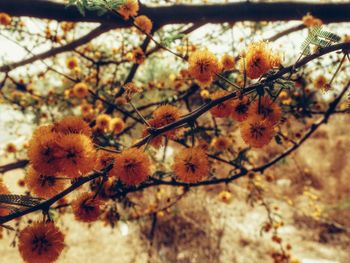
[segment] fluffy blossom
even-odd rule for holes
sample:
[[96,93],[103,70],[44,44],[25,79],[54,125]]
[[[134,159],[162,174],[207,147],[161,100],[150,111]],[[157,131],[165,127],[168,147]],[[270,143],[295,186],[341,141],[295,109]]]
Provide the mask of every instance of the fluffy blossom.
[[93,222],[97,220],[101,214],[101,202],[98,198],[94,198],[94,194],[85,192],[87,193],[82,193],[78,198],[73,201],[72,206],[73,212],[76,219],[77,220],[83,222]]
[[147,16],[143,15],[139,16],[138,15],[135,19],[135,24],[140,28],[142,32],[146,32],[148,35],[151,31],[153,26],[152,22]]
[[267,42],[260,41],[262,42],[256,42],[249,45],[246,54],[241,58],[240,63],[240,71],[244,74],[244,70],[248,78],[253,79],[259,78],[273,68],[279,66],[281,63],[280,55],[278,53],[274,53],[268,46]]
[[180,151],[176,156],[174,160],[173,170],[175,174],[181,181],[189,183],[195,182],[199,181],[207,175],[209,171],[209,165],[208,158],[205,152],[200,148],[186,148]]
[[243,140],[249,145],[256,148],[260,148],[268,144],[272,139],[274,135],[274,130],[272,125],[268,121],[253,117],[242,123],[240,129],[241,135]]
[[[210,113],[215,117],[221,118],[230,116],[232,113],[234,109],[233,106],[233,101],[231,100],[227,100],[223,102],[210,109]],[[228,94],[228,92],[219,90],[221,91],[217,91],[211,95],[211,99],[214,100],[224,96]]]
[[111,171],[111,175],[118,177],[124,184],[129,185],[135,185],[145,181],[150,174],[150,169],[151,163],[149,158],[145,152],[140,149],[135,148],[131,148],[124,151],[116,156],[115,163]]
[[251,105],[249,109],[249,113],[247,113],[251,116],[256,116],[271,123],[273,125],[277,124],[279,121],[281,117],[281,110],[278,104],[274,103],[268,96],[264,96],[260,98],[260,102],[259,103],[259,99],[255,100]]
[[219,71],[219,64],[217,59],[214,54],[206,50],[201,50],[203,51],[197,51],[191,54],[188,61],[189,63],[189,68],[188,70],[191,76],[197,80],[201,85],[208,85],[212,82],[214,77]]
[[137,0],[126,0],[125,3],[120,6],[117,10],[117,12],[126,20],[130,18],[128,17],[136,16],[139,10],[139,5]]
[[19,243],[18,245],[19,251],[24,261],[28,263],[50,263],[56,261],[61,253],[64,247],[64,236],[62,233],[53,223],[36,222],[28,226],[20,232],[19,237]]
[[43,198],[50,198],[54,196],[63,190],[65,184],[64,180],[59,180],[56,176],[50,175],[46,175],[38,173],[36,170],[31,167],[30,167],[25,178],[25,184],[28,188],[29,191],[34,195]]

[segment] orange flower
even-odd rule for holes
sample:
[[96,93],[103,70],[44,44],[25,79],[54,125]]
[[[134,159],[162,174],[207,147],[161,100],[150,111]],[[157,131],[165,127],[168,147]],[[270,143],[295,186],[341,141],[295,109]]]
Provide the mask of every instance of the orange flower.
[[[163,144],[163,136],[161,135],[159,135],[155,137],[148,143],[152,146],[157,149]],[[158,128],[162,126],[156,121],[157,120],[152,119],[151,118],[148,122],[152,128]],[[145,137],[150,134],[148,130],[149,127],[147,126],[146,125],[143,131],[142,136],[143,137]]]
[[63,136],[60,140],[59,145],[61,149],[60,154],[59,166],[61,172],[70,177],[76,177],[81,176],[89,172],[94,168],[95,157],[95,150],[91,141],[90,138],[82,134],[68,134],[70,135]]
[[134,49],[132,53],[133,57],[132,61],[137,64],[142,64],[145,60],[145,55],[143,51],[140,47],[138,47]]
[[0,24],[4,25],[6,26],[11,24],[11,20],[12,20],[11,16],[6,13],[2,12],[0,14]]
[[195,147],[197,148],[186,148],[179,152],[176,156],[174,160],[173,170],[175,174],[181,181],[189,183],[197,182],[201,180],[202,178],[206,177],[209,171],[209,165],[208,158],[205,152],[201,148]]
[[255,79],[258,78],[269,71],[271,69],[280,65],[281,61],[279,54],[273,54],[272,50],[268,46],[267,42],[260,42],[256,42],[249,45],[246,53],[244,57],[240,61],[240,70],[243,75],[245,69],[247,77],[251,79]]
[[248,118],[249,102],[248,98],[246,97],[241,98],[243,99],[237,99],[232,101],[233,109],[231,115],[233,119],[239,122],[246,120]]
[[15,145],[16,144],[10,143],[6,145],[6,149],[5,149],[7,153],[14,153],[18,150],[17,149]]
[[149,158],[145,152],[140,149],[136,148],[132,148],[124,151],[116,156],[115,163],[111,171],[111,175],[118,177],[124,184],[129,185],[135,185],[140,183],[146,180],[150,173],[150,169],[151,163]]
[[231,142],[226,136],[218,136],[220,137],[216,137],[212,140],[211,144],[215,149],[215,150],[219,151],[223,151],[227,150],[230,146]]
[[206,50],[202,50],[204,51],[197,51],[191,54],[188,61],[189,61],[189,67],[188,72],[189,70],[190,75],[198,81],[200,85],[205,86],[211,84],[216,73],[218,73],[219,69],[219,64],[217,59],[214,54]]
[[[210,113],[215,117],[221,118],[230,116],[234,110],[232,100],[226,100],[226,101],[221,103],[214,107],[210,109]],[[211,95],[211,99],[214,100],[224,96],[228,94],[228,92],[219,90],[221,91],[217,91]]]
[[54,196],[63,190],[65,184],[64,180],[58,180],[55,176],[51,175],[46,175],[38,173],[34,168],[30,167],[29,168],[28,172],[25,178],[25,184],[28,188],[30,192],[36,196],[43,198],[50,198]]
[[114,164],[115,160],[115,159],[117,155],[116,153],[110,152],[103,150],[99,150],[97,153],[97,160],[95,169],[100,171],[105,168],[109,165]]
[[260,104],[259,106],[259,101],[258,99],[253,102],[250,107],[248,113],[248,115],[252,116],[255,115],[260,118],[269,122],[273,125],[277,124],[279,121],[281,117],[281,110],[279,106],[275,103],[267,96],[264,96],[260,98]]
[[[9,190],[8,189],[1,179],[0,180],[0,194],[10,194]],[[0,217],[8,215],[10,213],[9,209],[5,208],[0,208]],[[1,227],[0,230],[1,232]]]
[[32,165],[35,169],[41,173],[46,174],[51,174],[55,173],[58,169],[59,160],[58,158],[58,154],[60,150],[58,145],[59,137],[56,133],[50,132],[52,126],[44,126],[38,128],[34,133],[29,143],[28,154],[29,160]]
[[[159,107],[153,112],[153,119],[155,124],[157,124],[157,128],[163,126],[170,124],[176,121],[180,118],[180,111],[177,107],[170,105],[163,105]],[[172,130],[164,134],[168,137],[172,137],[176,134],[176,130]]]
[[77,221],[85,222],[90,223],[88,222],[93,222],[97,220],[101,214],[101,207],[102,203],[100,199],[94,198],[94,194],[85,192],[80,195],[77,199],[73,201],[72,206],[73,212]]
[[110,127],[113,132],[117,134],[121,133],[124,129],[125,125],[125,122],[123,121],[124,120],[118,117],[116,117],[112,119],[110,125],[112,127]]
[[128,20],[130,16],[136,16],[139,10],[139,5],[137,0],[126,0],[126,2],[117,9],[117,12],[126,20]]
[[19,251],[24,261],[28,263],[50,263],[56,261],[61,253],[64,247],[64,236],[60,230],[52,223],[37,222],[28,226],[20,232],[19,237],[19,243],[18,245]]
[[73,116],[68,116],[56,123],[54,125],[52,130],[55,132],[65,134],[65,135],[70,134],[83,134],[89,137],[91,136],[92,132],[91,128],[89,127],[88,123],[87,123],[79,117]]
[[143,15],[139,16],[138,15],[135,19],[135,24],[140,28],[142,32],[144,32],[148,34],[151,32],[153,26],[152,22],[147,16]]
[[221,59],[222,68],[224,71],[228,70],[232,70],[235,64],[235,59],[234,57],[227,54],[224,54],[222,58]]
[[97,128],[102,130],[105,131],[109,130],[110,128],[111,117],[109,115],[105,114],[100,114],[102,115],[98,115],[96,119],[96,126]]
[[274,130],[272,125],[268,121],[262,120],[259,118],[255,118],[253,117],[242,123],[240,128],[242,139],[249,145],[256,148],[260,148],[268,144],[272,139],[274,135]]
[[308,13],[307,15],[303,16],[302,21],[307,27],[320,26],[323,24],[322,20],[321,20],[317,18],[316,18],[310,14]]
[[74,69],[78,67],[78,62],[77,58],[73,57],[70,58],[69,57],[66,61],[66,64],[69,69]]
[[89,90],[87,84],[83,82],[80,82],[76,84],[73,87],[73,93],[76,97],[80,98],[84,98],[85,97],[89,94]]
[[313,82],[314,87],[318,89],[325,89],[325,88],[327,84],[327,80],[323,75],[319,75]]

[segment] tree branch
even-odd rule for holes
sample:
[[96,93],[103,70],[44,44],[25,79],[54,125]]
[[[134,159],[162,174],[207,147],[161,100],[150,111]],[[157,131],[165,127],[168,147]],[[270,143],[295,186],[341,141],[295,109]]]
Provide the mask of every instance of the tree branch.
[[[326,22],[344,22],[350,20],[350,3],[318,3],[296,2],[246,2],[230,3],[226,4],[188,5],[183,4],[179,5],[152,7],[142,5],[140,9],[140,14],[147,15],[159,26],[169,24],[188,23],[200,21],[210,23],[217,23],[243,21],[279,21],[300,20],[302,16],[309,12]],[[95,22],[113,24],[117,27],[127,27],[132,26],[130,22],[122,20],[117,20],[109,13],[99,17],[96,12],[87,11],[85,16],[82,16],[75,7],[66,8],[65,4],[48,0],[12,0],[10,1],[0,1],[0,11],[8,13],[13,16],[25,16],[49,19],[60,21],[91,22]]]

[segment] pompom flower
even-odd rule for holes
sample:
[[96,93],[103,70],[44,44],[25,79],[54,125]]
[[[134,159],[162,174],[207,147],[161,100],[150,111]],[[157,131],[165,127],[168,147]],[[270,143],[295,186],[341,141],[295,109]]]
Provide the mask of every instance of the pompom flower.
[[[227,100],[217,105],[210,109],[210,113],[215,117],[221,118],[230,116],[234,110],[232,100]],[[224,96],[228,94],[228,92],[219,90],[221,91],[217,91],[211,95],[211,99],[214,100]]]
[[145,60],[145,55],[143,51],[140,47],[136,47],[138,48],[133,49],[132,54],[132,61],[137,64],[142,64]]
[[227,150],[230,146],[231,142],[226,136],[219,136],[217,137],[216,137],[212,140],[211,145],[215,150],[219,151],[223,151]]
[[29,160],[32,165],[34,169],[44,174],[53,174],[57,172],[59,163],[59,158],[58,158],[60,150],[59,145],[58,147],[59,135],[49,131],[53,128],[50,126],[44,126],[37,129],[34,133],[31,140],[30,139],[28,150],[28,154]]
[[221,59],[221,63],[223,71],[232,70],[235,64],[235,58],[233,56],[226,54],[225,53]]
[[212,53],[206,50],[201,50],[203,51],[196,51],[190,55],[188,62],[189,62],[189,68],[188,70],[190,74],[193,78],[197,80],[200,85],[205,86],[211,84],[215,75],[215,74],[219,72],[219,64],[217,59],[215,55]]
[[125,125],[125,122],[123,121],[124,120],[118,117],[116,117],[111,120],[110,127],[111,131],[112,131],[116,134],[117,134],[121,133],[124,129]]
[[126,0],[125,3],[120,6],[117,10],[118,13],[126,20],[130,19],[128,18],[130,17],[137,16],[139,9],[139,5],[137,0]]
[[89,94],[89,90],[87,84],[83,82],[80,82],[76,84],[73,87],[73,93],[76,97],[80,98],[84,98]]
[[96,159],[95,152],[92,142],[90,138],[82,134],[69,134],[61,138],[59,144],[61,150],[60,153],[59,166],[61,172],[70,177],[76,177],[81,176],[91,171],[94,167],[94,163]]
[[261,120],[260,118],[249,118],[249,119],[241,124],[240,130],[242,138],[246,143],[252,147],[256,148],[260,148],[268,144],[272,139],[274,135],[274,131],[273,126],[272,124],[265,120]]
[[327,81],[326,77],[322,76],[324,75],[319,75],[318,77],[314,79],[313,84],[316,89],[325,89],[326,85],[327,85]]
[[153,26],[152,22],[147,16],[143,15],[139,16],[138,15],[135,19],[135,23],[139,28],[142,32],[144,32],[148,34],[151,32]]
[[56,261],[61,253],[64,247],[64,234],[52,223],[36,222],[28,226],[20,232],[19,237],[19,243],[18,245],[19,251],[24,261],[28,263],[50,263]]
[[109,115],[105,114],[100,114],[102,115],[98,115],[96,119],[96,126],[97,128],[102,130],[105,131],[109,130],[110,126],[111,118]]
[[243,99],[236,99],[232,101],[233,109],[231,115],[233,119],[239,122],[241,122],[247,119],[248,118],[249,102],[248,98],[246,97],[241,98]]
[[117,154],[115,153],[103,150],[99,150],[97,153],[97,160],[96,164],[95,169],[100,171],[105,168],[109,165],[110,165],[114,164]]
[[273,52],[268,46],[267,42],[260,41],[262,42],[256,42],[249,45],[246,54],[241,58],[240,63],[240,70],[243,75],[245,69],[247,77],[251,79],[255,79],[260,77],[267,72],[273,68],[278,66],[281,64],[281,60],[279,54]]
[[118,177],[124,184],[129,185],[135,185],[140,183],[146,180],[150,174],[150,169],[151,163],[149,158],[145,152],[140,149],[136,148],[132,148],[124,151],[116,156],[115,163],[111,171],[111,175]]
[[89,137],[92,135],[92,131],[88,123],[79,117],[73,116],[68,116],[54,124],[53,128],[52,129],[54,132],[61,133],[65,135],[72,134],[83,134]]
[[323,23],[321,19],[316,18],[310,14],[308,13],[307,15],[303,16],[302,21],[303,22],[305,26],[310,27],[317,26],[321,26]]
[[273,125],[277,124],[279,121],[281,117],[281,110],[278,104],[274,103],[268,96],[262,96],[260,99],[260,104],[258,99],[253,102],[250,106],[248,114],[250,116],[256,116],[271,123]]
[[45,198],[50,198],[54,196],[63,190],[65,184],[64,180],[60,180],[55,177],[56,176],[50,175],[46,175],[38,173],[36,170],[31,167],[29,167],[29,169],[25,178],[25,184],[28,188],[29,192],[38,197]]
[[197,148],[186,148],[180,151],[176,156],[174,160],[173,170],[175,174],[181,181],[189,183],[197,182],[201,180],[202,178],[206,177],[209,171],[209,166],[208,157],[204,151],[200,148],[196,147]]
[[[170,124],[176,121],[180,118],[181,114],[180,113],[180,109],[174,106],[170,105],[162,105],[155,110],[152,115],[153,115],[154,124],[156,124],[157,128],[163,126]],[[172,130],[172,131],[167,132],[164,134],[168,137],[172,137],[176,134],[176,130]]]
[[73,201],[72,206],[73,212],[76,220],[79,221],[89,223],[89,222],[93,222],[99,219],[99,217],[101,214],[101,208],[102,202],[98,198],[94,198],[94,194],[85,192],[81,194],[78,198]]
[[6,13],[2,12],[0,14],[0,24],[2,25],[6,25],[4,26],[10,25],[12,20],[11,16]]
[[73,57],[69,57],[71,58],[67,58],[66,63],[67,67],[72,70],[78,67],[78,62],[77,58]]
[[15,153],[17,150],[16,145],[12,143],[8,143],[6,146],[5,151],[8,153]]

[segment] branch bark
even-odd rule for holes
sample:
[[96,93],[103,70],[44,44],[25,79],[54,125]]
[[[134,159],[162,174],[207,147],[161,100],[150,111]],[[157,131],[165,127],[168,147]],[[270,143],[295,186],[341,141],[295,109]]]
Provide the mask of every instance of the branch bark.
[[[309,12],[326,22],[344,22],[350,20],[350,3],[318,3],[296,2],[239,2],[237,3],[202,5],[179,5],[152,7],[142,5],[140,9],[140,13],[148,16],[159,26],[170,24],[199,22],[216,23],[244,21],[277,21],[300,20],[302,16]],[[132,23],[121,19],[117,20],[109,13],[99,17],[96,12],[87,11],[84,18],[75,7],[66,8],[65,3],[56,2],[49,0],[12,0],[10,1],[0,1],[0,11],[8,13],[13,16],[25,16],[49,19],[60,21],[91,22],[107,23],[112,24],[118,27],[130,27]]]

